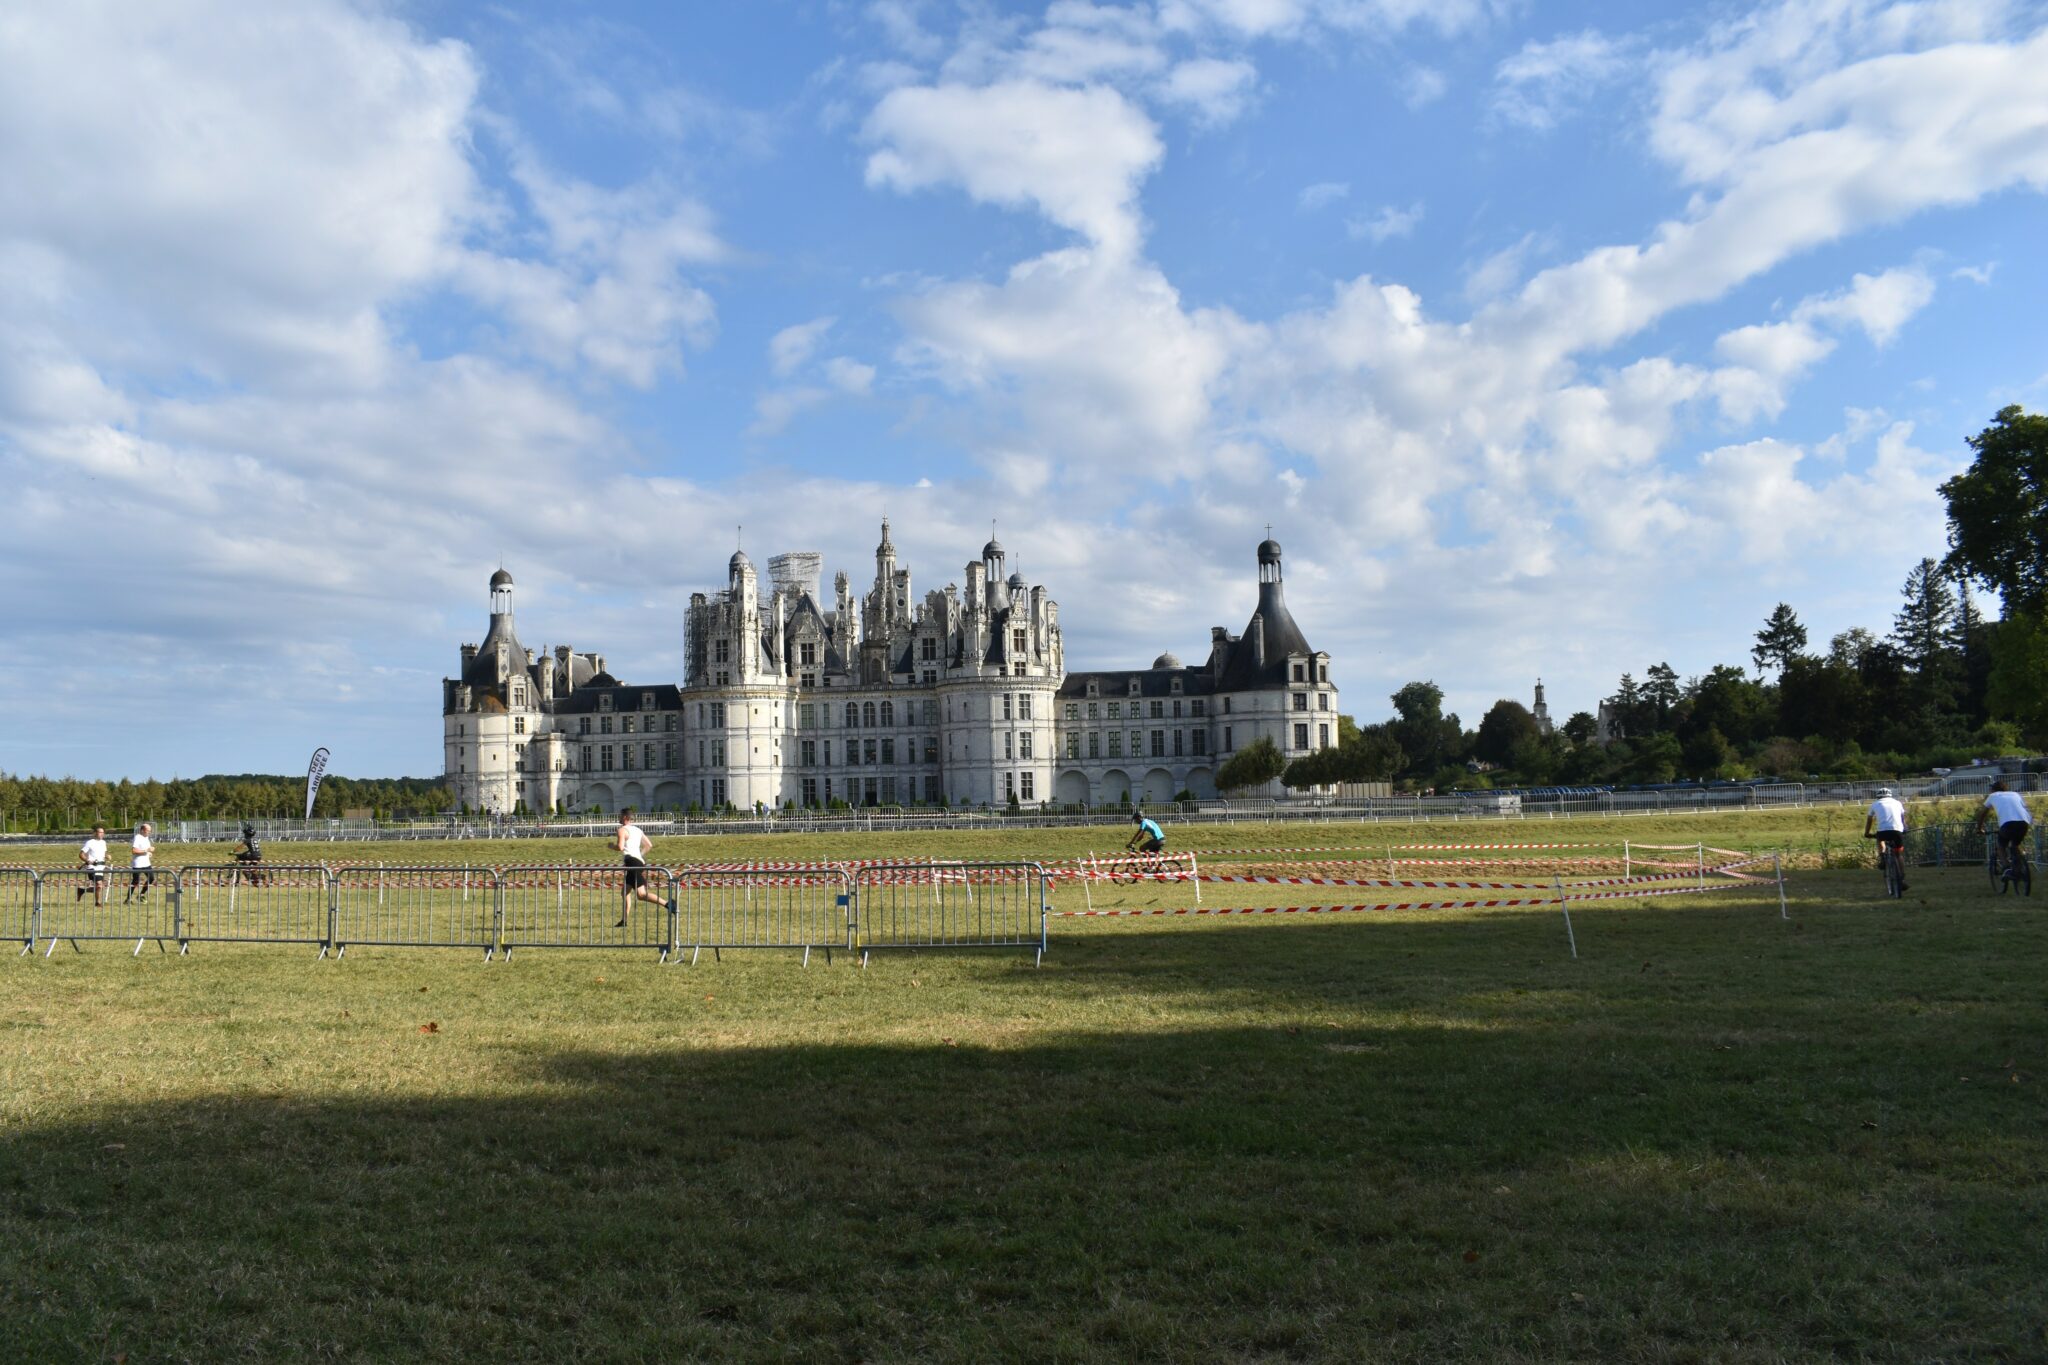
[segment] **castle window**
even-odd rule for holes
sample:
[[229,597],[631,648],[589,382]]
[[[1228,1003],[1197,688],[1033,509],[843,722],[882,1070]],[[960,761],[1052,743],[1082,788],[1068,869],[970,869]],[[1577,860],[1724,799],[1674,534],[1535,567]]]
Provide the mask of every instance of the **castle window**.
[[803,730],[815,729],[816,708],[814,703],[800,703],[798,707],[798,729]]
[[805,807],[810,808],[816,807],[818,803],[818,783],[815,777],[806,777],[801,780],[802,802]]
[[1073,722],[1078,720],[1080,711],[1079,704],[1069,703],[1064,706],[1064,716],[1067,721]]
[[589,771],[592,766],[592,747],[584,744],[581,748],[580,761],[582,770]]
[[877,713],[875,704],[867,701],[862,708],[862,722],[865,727],[873,728],[877,722]]
[[815,740],[806,739],[800,742],[800,763],[804,766],[814,766],[817,761]]
[[[1089,679],[1086,684],[1086,695],[1091,698],[1099,696],[1099,681],[1094,679]],[[1092,706],[1089,711],[1091,716],[1094,714]]]
[[1172,754],[1177,757],[1183,755],[1184,731],[1177,729],[1172,732]]
[[1002,706],[1002,718],[1007,721],[1013,719],[1013,693],[1004,693],[1001,698]]
[[863,762],[869,766],[875,766],[878,762],[878,741],[874,739],[866,739],[863,744]]
[[1191,745],[1192,753],[1197,756],[1205,756],[1207,751],[1206,741],[1207,737],[1206,732],[1201,730],[1194,730],[1191,737]]
[[894,726],[894,707],[891,701],[885,700],[880,705],[880,724],[884,727]]
[[1019,757],[1026,760],[1033,759],[1033,734],[1029,731],[1024,731],[1019,733]]
[[923,670],[921,681],[926,685],[936,684],[937,678],[936,670]]
[[599,696],[599,709],[603,712],[610,712],[613,708],[613,697],[608,693]]
[[817,645],[815,641],[806,640],[799,643],[799,663],[804,666],[815,666],[817,662]]
[[664,745],[664,767],[671,769],[677,768],[677,743],[669,742]]
[[1153,718],[1163,718],[1164,714],[1164,703],[1156,699],[1150,702],[1149,709],[1150,716]]
[[600,749],[600,769],[606,771],[611,771],[613,764],[613,748],[609,745],[602,745]]
[[710,703],[710,722],[713,727],[720,728],[726,726],[727,712],[726,704],[721,702]]
[[1151,735],[1151,757],[1166,757],[1165,734],[1164,730],[1152,730]]
[[1133,677],[1127,681],[1127,693],[1132,696],[1138,695],[1140,690],[1140,679]]
[[1304,693],[1292,693],[1293,710],[1304,712],[1308,710],[1308,696]]
[[1328,683],[1328,667],[1327,663],[1322,663],[1318,665],[1319,681],[1326,684]]
[[1172,702],[1171,709],[1171,713],[1173,717],[1178,718],[1182,715],[1182,702],[1177,699]]
[[643,765],[650,770],[655,767],[655,759],[656,745],[647,742],[643,747]]
[[1233,746],[1232,727],[1226,726],[1223,731],[1223,752],[1232,752]]
[[1318,710],[1326,712],[1330,710],[1330,699],[1328,693],[1317,693]]
[[1012,647],[1014,652],[1023,653],[1028,650],[1027,631],[1021,628],[1012,630]]
[[1007,730],[1004,734],[1004,759],[1010,760],[1015,758],[1015,732]]
[[1121,701],[1108,701],[1106,705],[1107,717],[1112,720],[1120,719],[1121,715]]
[[920,639],[920,661],[927,662],[935,662],[937,657],[937,641],[935,637],[926,636]]
[[663,729],[667,732],[675,732],[678,728],[678,715],[672,712],[666,715]]
[[1329,748],[1329,726],[1325,724],[1318,724],[1318,748]]
[[1304,724],[1297,724],[1293,727],[1294,739],[1293,747],[1297,749],[1308,749],[1308,726]]
[[640,699],[640,709],[643,711],[651,711],[654,707],[654,697],[652,693],[642,693]]
[[1018,693],[1019,719],[1029,720],[1033,718],[1032,697],[1030,693]]
[[936,699],[926,698],[922,704],[923,723],[929,726],[938,724],[938,711]]
[[635,732],[635,718],[630,715],[622,717],[622,733],[631,734]]
[[1066,757],[1070,760],[1077,760],[1080,755],[1080,735],[1071,733],[1066,738]]
[[514,718],[514,731],[517,735],[526,733],[526,718],[522,716]]
[[730,641],[721,639],[713,642],[713,661],[717,663],[730,663]]
[[1119,729],[1108,732],[1108,758],[1118,758],[1122,756],[1122,733]]
[[600,718],[600,732],[604,734],[611,734],[613,729],[611,716],[604,716]]
[[926,764],[936,764],[938,760],[938,747],[936,737],[927,737],[924,741],[923,759]]
[[850,702],[845,705],[845,728],[859,728],[859,709],[857,703]]
[[1227,696],[1223,698],[1223,711],[1227,714],[1231,712],[1232,708],[1232,699]]
[[1022,677],[1026,676],[1026,664],[1021,660],[1016,662],[1013,668],[1013,676]]
[[893,738],[885,738],[880,741],[880,762],[884,765],[893,765],[895,761],[895,742]]
[[730,681],[730,674],[725,671],[719,671],[716,675],[715,680],[715,684],[721,687],[729,685]]
[[800,685],[805,688],[810,688],[816,686],[816,676],[814,673],[806,672],[800,675]]
[[1100,735],[1095,732],[1090,732],[1087,737],[1087,756],[1091,759],[1100,758]]
[[1206,712],[1205,700],[1200,698],[1191,699],[1191,713],[1195,718],[1203,717]]

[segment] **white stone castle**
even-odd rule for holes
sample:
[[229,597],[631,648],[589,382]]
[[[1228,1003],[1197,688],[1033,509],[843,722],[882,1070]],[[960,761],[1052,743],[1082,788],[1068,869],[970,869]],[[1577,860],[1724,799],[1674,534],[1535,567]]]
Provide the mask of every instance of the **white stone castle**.
[[745,553],[734,553],[725,590],[691,595],[686,621],[684,684],[626,685],[607,672],[603,655],[521,647],[514,628],[512,576],[501,568],[490,578],[491,621],[481,644],[462,646],[460,676],[443,680],[445,771],[454,799],[473,810],[543,812],[903,805],[1164,804],[1184,792],[1213,798],[1217,765],[1257,738],[1268,738],[1290,759],[1337,743],[1337,697],[1326,654],[1312,650],[1283,602],[1280,545],[1269,538],[1258,547],[1259,601],[1242,636],[1214,627],[1207,662],[1191,669],[1167,652],[1145,670],[1067,673],[1056,602],[1017,573],[1005,577],[1005,551],[993,538],[965,569],[966,582],[915,599],[884,520],[873,586],[856,600],[841,572],[830,611],[819,603],[818,554],[777,555],[765,590]]

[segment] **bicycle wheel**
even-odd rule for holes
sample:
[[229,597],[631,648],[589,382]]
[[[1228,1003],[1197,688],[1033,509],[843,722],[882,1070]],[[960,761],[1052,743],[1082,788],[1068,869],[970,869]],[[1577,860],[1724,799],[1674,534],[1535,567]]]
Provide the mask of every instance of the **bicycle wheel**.
[[1885,860],[1885,875],[1887,894],[1892,898],[1902,898],[1904,881],[1902,854],[1897,851],[1889,851]]
[[2018,878],[2018,883],[2022,894],[2031,896],[2031,860],[2027,858],[2021,850],[2015,849],[2014,860]]

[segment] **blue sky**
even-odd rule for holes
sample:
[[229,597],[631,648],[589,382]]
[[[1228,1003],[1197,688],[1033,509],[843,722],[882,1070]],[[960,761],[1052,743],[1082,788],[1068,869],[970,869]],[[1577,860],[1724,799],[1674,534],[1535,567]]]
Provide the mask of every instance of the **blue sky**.
[[293,770],[321,743],[344,774],[432,773],[438,764],[438,681],[484,628],[487,577],[501,562],[516,575],[522,640],[601,651],[630,680],[677,680],[687,594],[718,587],[739,524],[751,553],[814,548],[862,580],[885,512],[920,589],[956,581],[990,525],[1061,604],[1071,662],[1100,668],[1203,653],[1209,625],[1243,627],[1266,523],[1286,547],[1290,602],[1362,720],[1409,679],[1433,678],[1468,721],[1544,677],[1555,713],[1593,708],[1623,671],[1745,662],[1751,634],[1783,599],[1813,633],[1888,626],[1909,566],[1944,547],[1939,484],[2000,406],[2047,403],[2048,12],[1984,0],[1656,8],[1422,0],[1172,0],[1127,4],[775,3],[716,5],[192,4],[35,6],[0,19],[0,635],[0,770],[106,777]]

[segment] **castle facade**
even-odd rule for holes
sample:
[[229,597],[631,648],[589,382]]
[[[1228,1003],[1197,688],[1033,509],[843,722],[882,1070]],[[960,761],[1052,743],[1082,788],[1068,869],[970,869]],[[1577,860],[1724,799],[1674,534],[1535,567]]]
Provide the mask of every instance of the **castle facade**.
[[776,556],[765,586],[745,553],[734,553],[724,590],[692,594],[685,617],[686,676],[681,684],[626,684],[608,673],[603,654],[521,647],[514,628],[512,576],[501,568],[490,579],[491,622],[481,644],[462,646],[460,675],[443,680],[444,769],[455,799],[471,809],[508,813],[783,806],[1164,804],[1183,791],[1214,797],[1216,767],[1254,739],[1268,738],[1290,759],[1337,743],[1337,697],[1326,654],[1311,649],[1283,600],[1280,545],[1269,539],[1258,547],[1258,603],[1242,635],[1214,627],[1206,662],[1187,668],[1169,651],[1141,670],[1067,672],[1057,606],[1045,588],[1006,571],[1005,549],[992,538],[957,583],[916,598],[884,520],[872,586],[857,596],[840,572],[829,609],[821,602],[815,553]]

